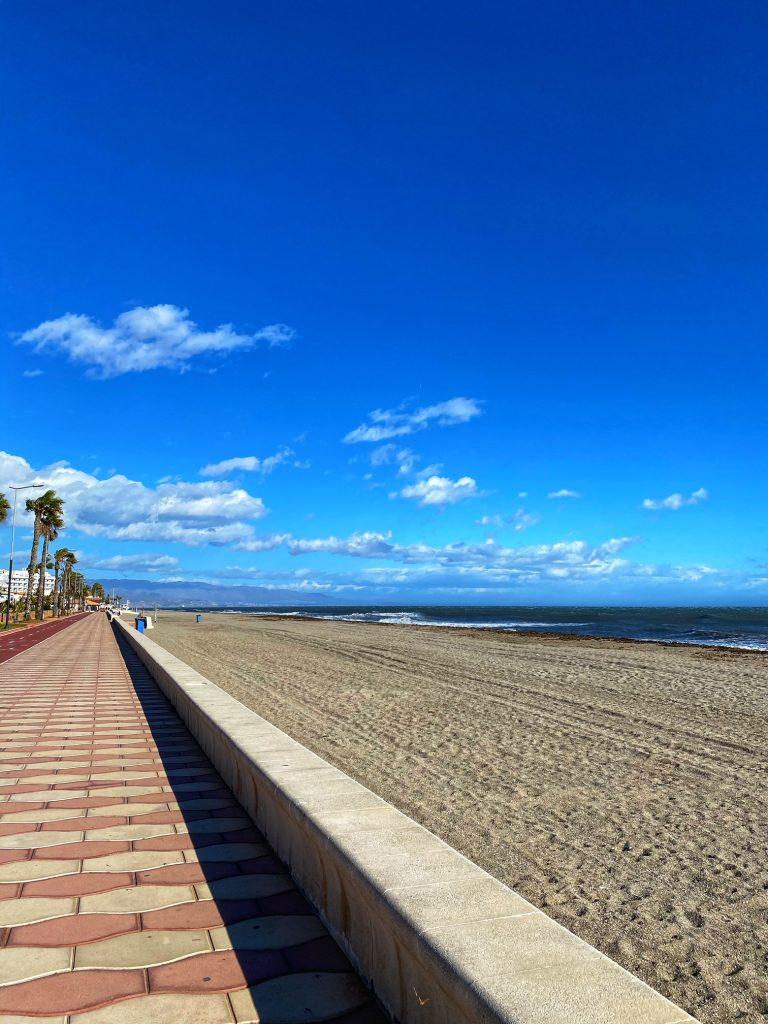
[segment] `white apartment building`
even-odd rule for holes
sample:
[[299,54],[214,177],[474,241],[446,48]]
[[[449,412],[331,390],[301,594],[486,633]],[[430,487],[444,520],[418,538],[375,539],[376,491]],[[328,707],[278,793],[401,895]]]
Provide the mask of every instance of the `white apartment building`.
[[[28,575],[26,570],[14,570],[11,579],[11,598],[14,600],[26,595],[28,583]],[[0,569],[0,601],[6,600],[8,591],[8,569]],[[46,571],[45,576],[44,591],[46,595],[50,594],[54,585],[54,576]],[[38,581],[37,573],[33,579],[33,593],[37,592]]]

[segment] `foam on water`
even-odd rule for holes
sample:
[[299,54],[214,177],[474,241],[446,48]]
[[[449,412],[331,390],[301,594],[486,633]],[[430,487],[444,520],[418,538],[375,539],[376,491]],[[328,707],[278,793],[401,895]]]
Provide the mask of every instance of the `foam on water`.
[[415,626],[501,630],[510,632],[539,631],[585,636],[597,636],[737,648],[768,652],[768,608],[725,608],[547,607],[412,606],[402,607],[363,606],[330,607],[326,606],[278,606],[234,610],[260,616],[309,617],[325,620]]

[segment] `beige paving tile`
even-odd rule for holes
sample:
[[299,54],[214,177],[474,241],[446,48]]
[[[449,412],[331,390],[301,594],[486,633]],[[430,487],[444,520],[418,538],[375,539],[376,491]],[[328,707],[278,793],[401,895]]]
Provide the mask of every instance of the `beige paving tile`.
[[233,1020],[226,997],[217,995],[190,995],[163,994],[138,997],[82,1014],[71,1015],[70,1024],[228,1024]]
[[[65,769],[77,769],[90,772],[92,766],[91,762],[72,762],[50,761],[43,763],[36,763],[32,766],[24,762],[0,765],[0,771],[10,771],[15,770],[21,773],[29,770],[30,768],[35,771],[49,771]],[[38,776],[30,776],[31,781],[37,781]]]
[[141,913],[195,900],[195,892],[192,886],[147,886],[119,889],[80,898],[80,913]]
[[226,878],[208,883],[199,883],[194,886],[199,900],[214,899],[263,898],[293,889],[295,886],[291,878],[286,875],[243,875]]
[[182,809],[186,811],[193,810],[209,810],[218,809],[229,806],[234,810],[238,807],[233,798],[190,798],[171,805],[172,809]]
[[302,1022],[327,1020],[352,1011],[364,1005],[368,999],[368,992],[357,976],[351,973],[307,973],[288,975],[276,978],[249,989],[232,992],[230,998],[238,1022],[279,1022],[283,1024],[302,1024]]
[[0,927],[10,927],[75,913],[77,906],[76,899],[61,898],[25,897],[17,899],[8,899],[0,901]]
[[84,811],[80,809],[55,808],[45,809],[19,812],[4,813],[0,818],[3,822],[26,822],[37,823],[55,820],[63,820],[80,817],[84,817]]
[[191,863],[198,862],[222,862],[243,860],[263,856],[271,852],[265,844],[255,843],[226,843],[184,851],[185,860]]
[[91,858],[83,862],[83,872],[107,872],[145,870],[185,862],[181,851],[162,852],[150,851],[131,851],[98,858]]
[[90,808],[86,811],[80,812],[88,816],[94,817],[115,816],[125,816],[129,817],[166,809],[168,802],[156,802],[154,803],[117,803],[98,807]]
[[122,757],[132,757],[141,758],[156,753],[151,747],[145,744],[133,747],[100,748],[98,751],[98,756],[103,757],[117,758]]
[[175,833],[173,824],[160,825],[144,824],[129,824],[85,831],[86,840],[112,841],[127,840],[137,840],[145,838],[152,838]]
[[250,919],[229,926],[210,930],[211,939],[215,948],[219,950],[235,948],[240,949],[274,949],[293,946],[328,934],[317,916],[311,915],[276,915]]
[[[7,947],[0,950],[0,985],[14,984],[50,974],[69,970],[72,950],[59,948],[26,948]],[[0,1017],[2,1021],[8,1019]]]
[[164,786],[159,783],[155,786],[140,786],[130,785],[98,788],[98,796],[111,797],[148,796],[156,795],[164,791],[170,794],[171,792],[170,786]]
[[145,770],[137,769],[132,769],[118,770],[99,774],[94,776],[94,780],[99,782],[108,781],[114,781],[131,780],[150,777],[150,776],[159,777],[158,769],[153,767]]
[[75,969],[92,968],[141,968],[174,961],[193,954],[210,951],[207,933],[202,930],[181,931],[145,931],[124,935],[77,947],[75,955]]
[[[18,794],[11,794],[9,803],[18,802],[55,802],[61,800],[84,798],[90,795],[88,789],[70,790],[63,791],[45,790],[41,790]],[[40,780],[34,780],[36,784]],[[59,779],[59,783],[63,780]]]
[[201,780],[185,783],[175,784],[173,788],[175,793],[180,794],[202,792],[221,788],[222,783],[214,780],[208,781]]
[[35,785],[52,785],[65,783],[70,784],[90,782],[91,778],[90,774],[62,775],[52,773],[50,774],[31,777],[29,781]]
[[0,837],[0,850],[17,850],[43,848],[67,843],[81,841],[83,833],[77,832],[68,832],[48,831],[42,832],[37,831],[32,832]]
[[252,827],[253,823],[249,817],[217,818],[212,818],[194,822],[187,825],[180,822],[177,826],[177,832],[212,833],[223,833]]

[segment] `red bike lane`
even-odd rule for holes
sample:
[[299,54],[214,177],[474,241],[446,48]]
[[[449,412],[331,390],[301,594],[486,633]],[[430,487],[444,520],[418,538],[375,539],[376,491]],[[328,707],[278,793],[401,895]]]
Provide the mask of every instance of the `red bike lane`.
[[0,663],[4,662],[25,650],[33,646],[83,618],[86,613],[80,613],[62,618],[49,621],[0,633]]

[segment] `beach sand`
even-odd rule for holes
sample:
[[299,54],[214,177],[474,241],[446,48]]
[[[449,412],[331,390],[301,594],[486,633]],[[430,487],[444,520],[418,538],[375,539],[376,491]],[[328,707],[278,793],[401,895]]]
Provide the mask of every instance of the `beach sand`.
[[532,636],[494,632],[208,614],[198,626],[191,614],[162,612],[151,637],[266,718],[400,808],[558,920],[708,1024],[766,1021],[768,1004],[768,654],[616,641]]

